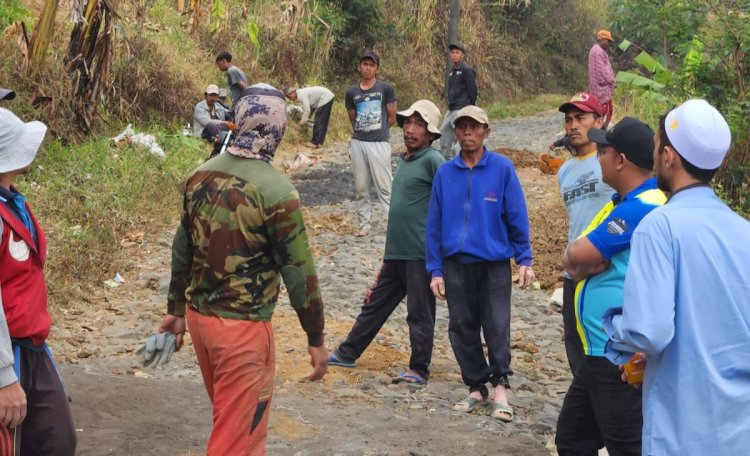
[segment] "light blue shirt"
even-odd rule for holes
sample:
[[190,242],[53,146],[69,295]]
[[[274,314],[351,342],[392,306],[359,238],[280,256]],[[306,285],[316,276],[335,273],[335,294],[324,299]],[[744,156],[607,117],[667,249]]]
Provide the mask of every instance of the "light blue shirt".
[[706,455],[729,456],[750,454],[750,223],[733,212],[717,198],[710,187],[702,186],[683,190],[673,195],[668,204],[651,212],[636,229],[631,242],[631,254],[624,287],[622,313],[610,312],[603,317],[604,328],[611,340],[607,347],[607,357],[621,365],[637,350],[648,355],[643,390],[643,455]]

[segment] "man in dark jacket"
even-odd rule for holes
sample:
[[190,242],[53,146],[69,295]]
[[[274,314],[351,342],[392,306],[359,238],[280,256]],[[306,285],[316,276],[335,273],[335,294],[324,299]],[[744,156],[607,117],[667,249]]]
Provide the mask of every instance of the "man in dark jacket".
[[446,97],[448,109],[441,128],[441,134],[440,143],[441,151],[446,159],[451,159],[455,154],[453,148],[457,141],[453,131],[453,127],[452,122],[457,111],[466,106],[475,105],[477,96],[476,71],[465,62],[465,50],[464,46],[458,43],[453,43],[449,45],[450,57],[453,63],[453,67],[448,71],[448,87]]

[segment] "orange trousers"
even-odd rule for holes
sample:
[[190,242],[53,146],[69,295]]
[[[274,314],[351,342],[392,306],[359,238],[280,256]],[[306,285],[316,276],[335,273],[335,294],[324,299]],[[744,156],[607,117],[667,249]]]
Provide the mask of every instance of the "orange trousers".
[[213,405],[213,427],[207,446],[207,456],[265,456],[268,424],[275,372],[275,353],[272,327],[271,322],[259,322],[244,320],[236,320],[204,315],[188,307],[186,318],[206,389]]

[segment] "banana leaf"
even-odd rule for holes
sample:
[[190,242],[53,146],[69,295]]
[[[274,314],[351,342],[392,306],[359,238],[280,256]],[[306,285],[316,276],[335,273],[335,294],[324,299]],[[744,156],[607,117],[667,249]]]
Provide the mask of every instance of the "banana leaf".
[[658,92],[664,89],[665,85],[651,79],[632,73],[624,71],[619,71],[616,76],[616,82],[636,87],[639,87]]
[[619,49],[624,52],[632,45],[632,42],[624,38],[618,46]]

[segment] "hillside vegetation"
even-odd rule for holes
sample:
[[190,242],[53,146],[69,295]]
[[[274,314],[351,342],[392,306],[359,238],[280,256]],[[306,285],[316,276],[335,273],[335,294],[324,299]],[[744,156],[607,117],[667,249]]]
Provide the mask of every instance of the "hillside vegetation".
[[[20,96],[7,106],[24,119],[40,119],[50,126],[49,138],[38,159],[36,169],[19,183],[49,232],[53,251],[48,268],[54,302],[62,303],[71,296],[86,297],[86,288],[128,267],[120,243],[151,237],[174,222],[181,203],[175,184],[208,154],[203,143],[179,134],[208,83],[227,84],[214,62],[215,54],[226,49],[254,83],[326,85],[336,93],[329,141],[344,140],[351,131],[342,101],[346,88],[358,79],[355,68],[360,51],[374,47],[382,56],[380,76],[394,83],[400,108],[422,97],[434,100],[444,109],[443,92],[450,0],[136,0],[125,2],[110,0],[4,0],[0,5],[0,86],[14,88]],[[657,77],[632,60],[641,49],[653,53],[675,76],[657,100],[641,88],[619,84],[615,99],[615,116],[634,115],[651,123],[675,102],[699,95],[731,113],[736,145],[719,185],[739,210],[748,211],[748,76],[746,52],[750,45],[749,1],[615,0],[600,2],[568,0],[461,0],[459,39],[468,49],[467,60],[478,72],[479,102],[494,117],[530,114],[556,106],[574,91],[587,89],[586,59],[598,28],[612,28],[617,40],[628,38],[637,44],[627,52],[611,50],[615,70],[633,70],[648,78]],[[113,147],[108,140],[129,124],[154,134],[166,153],[166,159],[155,158],[139,147]],[[42,31],[44,9],[58,3],[49,31],[50,45],[39,57],[40,39],[31,37]],[[698,64],[686,67],[682,63],[693,34],[704,41]],[[281,148],[288,151],[307,134],[290,126]],[[91,6],[87,21],[70,22],[72,3]],[[681,10],[679,17],[669,14],[670,8]]]

